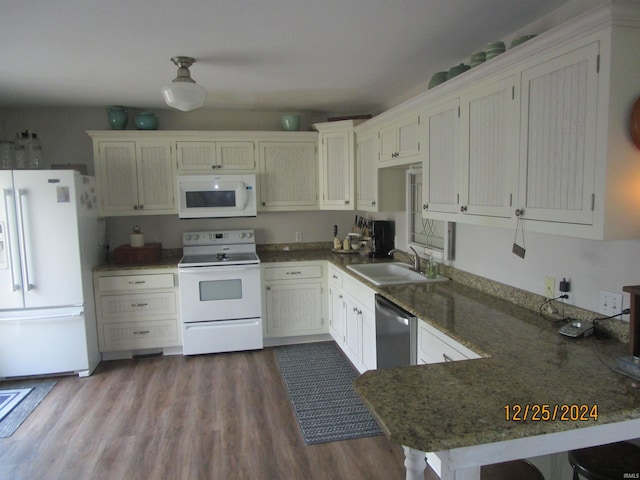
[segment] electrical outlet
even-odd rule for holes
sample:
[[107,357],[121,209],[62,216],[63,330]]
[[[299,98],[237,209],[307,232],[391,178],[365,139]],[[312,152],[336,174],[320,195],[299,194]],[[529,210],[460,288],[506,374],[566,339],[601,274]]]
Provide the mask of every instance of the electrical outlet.
[[599,312],[607,317],[612,316],[619,314],[622,310],[622,294],[615,293],[602,290],[600,292],[600,304]]
[[548,276],[546,277],[545,278],[545,297],[548,299],[555,298],[555,278],[553,277]]
[[301,232],[295,232],[295,242],[299,243],[303,241],[303,233]]
[[560,295],[567,295],[567,297],[568,298],[560,299],[564,304],[569,305],[573,305],[573,297],[572,292],[568,291],[570,292],[560,292],[559,296]]

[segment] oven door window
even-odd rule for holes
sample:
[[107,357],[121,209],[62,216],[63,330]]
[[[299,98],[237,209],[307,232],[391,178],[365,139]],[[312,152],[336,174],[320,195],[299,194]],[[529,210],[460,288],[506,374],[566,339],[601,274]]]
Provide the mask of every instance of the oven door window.
[[227,300],[242,299],[242,279],[233,279],[229,280],[223,280],[199,281],[200,301],[214,301]]

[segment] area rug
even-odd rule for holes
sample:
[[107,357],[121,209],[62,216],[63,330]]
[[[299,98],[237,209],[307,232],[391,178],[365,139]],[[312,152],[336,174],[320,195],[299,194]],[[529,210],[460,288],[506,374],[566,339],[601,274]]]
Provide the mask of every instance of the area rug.
[[20,389],[30,389],[27,395],[0,420],[0,438],[5,438],[11,436],[24,421],[29,416],[52,389],[57,382],[53,380],[40,380],[36,381],[4,382],[0,383],[0,394],[3,391],[14,391]]
[[315,343],[285,346],[275,348],[275,354],[291,400],[305,443],[314,444],[379,435],[384,434],[352,387],[352,382],[359,374],[345,357],[334,342]]

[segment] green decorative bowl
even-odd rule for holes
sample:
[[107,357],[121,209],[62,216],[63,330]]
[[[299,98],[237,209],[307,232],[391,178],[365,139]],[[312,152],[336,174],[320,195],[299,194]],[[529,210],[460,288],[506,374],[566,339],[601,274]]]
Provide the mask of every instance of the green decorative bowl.
[[283,115],[281,119],[282,128],[287,131],[298,131],[300,127],[300,115]]
[[430,89],[445,82],[447,79],[448,72],[446,71],[442,71],[434,74],[431,78],[428,87]]
[[140,112],[135,118],[135,122],[137,129],[142,130],[157,130],[159,123],[157,118],[154,113],[150,112]]
[[513,48],[535,37],[537,35],[525,35],[516,38],[512,40],[511,44],[511,48]]

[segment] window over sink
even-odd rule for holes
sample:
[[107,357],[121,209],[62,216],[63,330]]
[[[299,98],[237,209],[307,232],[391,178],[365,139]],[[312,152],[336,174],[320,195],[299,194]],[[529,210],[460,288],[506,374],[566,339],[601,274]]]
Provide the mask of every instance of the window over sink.
[[418,167],[410,167],[406,173],[406,192],[407,238],[408,246],[413,247],[419,252],[431,256],[436,260],[443,263],[455,259],[455,222],[450,222],[423,218],[422,213],[422,169]]

